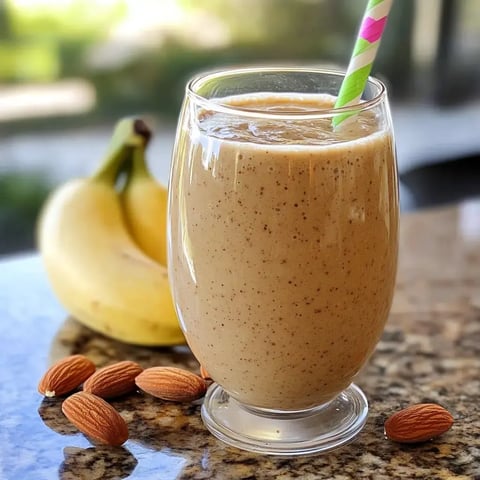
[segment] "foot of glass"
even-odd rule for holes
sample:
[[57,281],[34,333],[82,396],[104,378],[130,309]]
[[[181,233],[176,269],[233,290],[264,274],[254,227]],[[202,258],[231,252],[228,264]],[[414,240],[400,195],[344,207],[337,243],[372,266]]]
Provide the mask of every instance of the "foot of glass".
[[307,410],[296,412],[290,412],[252,408],[243,405],[231,397],[217,384],[213,384],[207,392],[202,408],[202,417],[205,424],[212,434],[226,443],[241,449],[265,454],[289,456],[314,454],[328,451],[350,442],[362,430],[368,415],[368,402],[360,388],[352,384],[333,400],[327,404]]

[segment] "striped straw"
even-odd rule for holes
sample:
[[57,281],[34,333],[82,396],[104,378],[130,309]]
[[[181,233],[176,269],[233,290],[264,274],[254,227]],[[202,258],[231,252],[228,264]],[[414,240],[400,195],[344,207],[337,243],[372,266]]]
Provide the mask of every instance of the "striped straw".
[[[360,101],[362,94],[367,82],[381,39],[393,1],[394,0],[369,0],[361,25],[350,61],[335,104],[335,108],[354,105]],[[332,120],[334,128],[336,127],[347,118],[354,114],[353,112],[338,114]]]

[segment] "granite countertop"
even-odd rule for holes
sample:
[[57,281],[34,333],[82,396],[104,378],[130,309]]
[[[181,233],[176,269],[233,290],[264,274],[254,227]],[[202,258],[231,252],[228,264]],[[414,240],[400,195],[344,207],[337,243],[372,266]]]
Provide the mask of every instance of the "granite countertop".
[[[92,444],[70,424],[61,413],[61,400],[44,400],[36,391],[38,380],[51,362],[73,353],[84,353],[99,366],[121,359],[137,360],[144,368],[153,365],[180,365],[198,372],[198,366],[186,347],[171,349],[155,349],[126,346],[93,333],[68,318],[53,296],[37,255],[3,259],[0,263],[0,333],[2,341],[0,360],[0,479],[175,479],[339,479],[480,479],[480,200],[456,206],[403,215],[401,222],[401,249],[397,289],[391,314],[384,335],[375,353],[356,381],[366,393],[370,403],[370,413],[366,427],[353,443],[323,455],[292,458],[277,458],[248,453],[226,446],[209,434],[201,422],[198,404],[170,404],[139,393],[112,402],[129,424],[130,438],[122,448],[99,447]],[[450,431],[433,441],[416,445],[400,445],[384,439],[383,424],[388,415],[400,408],[416,402],[435,402],[449,408],[456,422]]]

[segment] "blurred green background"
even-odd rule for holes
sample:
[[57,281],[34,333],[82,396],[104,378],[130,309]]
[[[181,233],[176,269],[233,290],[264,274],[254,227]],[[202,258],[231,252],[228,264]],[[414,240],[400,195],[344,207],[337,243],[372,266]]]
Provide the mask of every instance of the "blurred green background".
[[[346,66],[366,2],[357,0],[0,0],[0,254],[34,248],[34,226],[41,204],[50,189],[68,178],[91,171],[106,145],[112,125],[120,116],[138,113],[148,116],[159,133],[152,149],[152,167],[162,181],[166,181],[171,144],[185,82],[194,72],[208,68],[233,64],[275,62],[330,63],[342,67]],[[413,105],[450,106],[476,102],[479,94],[479,70],[473,59],[480,59],[480,0],[398,0],[394,6],[373,72],[388,82],[392,99],[401,114]]]

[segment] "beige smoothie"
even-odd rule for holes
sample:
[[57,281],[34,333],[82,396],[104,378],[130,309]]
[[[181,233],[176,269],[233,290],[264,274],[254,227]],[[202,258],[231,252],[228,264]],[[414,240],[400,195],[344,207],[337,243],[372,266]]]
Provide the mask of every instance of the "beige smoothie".
[[[177,186],[171,193],[171,242],[170,273],[181,323],[192,351],[214,379],[236,399],[251,406],[287,410],[305,409],[327,402],[347,387],[372,352],[383,330],[391,303],[396,273],[398,212],[393,138],[372,112],[364,112],[346,121],[338,131],[332,131],[331,118],[297,119],[256,118],[202,110],[181,137],[177,154],[185,157],[182,166],[172,171]],[[233,97],[222,100],[237,108],[275,113],[309,112],[333,106],[334,98],[322,95],[259,94]]]

